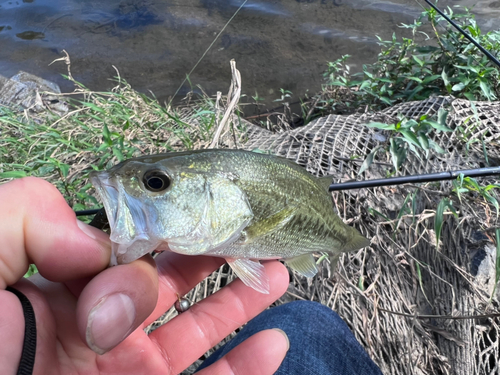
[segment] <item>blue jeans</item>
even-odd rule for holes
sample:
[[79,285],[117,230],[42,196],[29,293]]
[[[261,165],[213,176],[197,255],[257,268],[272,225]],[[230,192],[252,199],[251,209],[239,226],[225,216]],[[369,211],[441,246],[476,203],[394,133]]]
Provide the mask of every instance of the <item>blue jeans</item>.
[[199,368],[198,371],[208,366],[226,354],[236,346],[254,334],[265,329],[279,328],[286,332],[290,342],[290,348],[283,362],[275,374],[284,375],[382,375],[381,371],[368,355],[355,338],[345,322],[333,311],[327,307],[315,302],[303,301],[296,301],[266,310],[251,321],[238,333],[236,337],[213,353]]

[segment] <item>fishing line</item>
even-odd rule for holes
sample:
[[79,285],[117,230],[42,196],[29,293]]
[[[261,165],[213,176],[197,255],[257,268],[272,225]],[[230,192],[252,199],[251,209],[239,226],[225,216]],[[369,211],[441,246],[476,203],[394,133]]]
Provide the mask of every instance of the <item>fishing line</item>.
[[184,84],[206,55],[226,28],[232,21],[238,13],[248,1],[249,0],[244,0],[244,1],[226,23],[203,54],[191,70],[186,76],[172,97],[169,103],[169,107],[175,97],[179,92]]

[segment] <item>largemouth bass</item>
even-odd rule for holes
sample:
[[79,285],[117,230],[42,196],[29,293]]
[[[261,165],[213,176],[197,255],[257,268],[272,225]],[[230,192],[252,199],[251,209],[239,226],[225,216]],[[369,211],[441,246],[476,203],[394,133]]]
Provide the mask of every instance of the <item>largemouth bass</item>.
[[370,244],[356,229],[345,224],[333,211],[331,196],[327,188],[331,179],[317,179],[300,166],[285,158],[241,150],[196,150],[195,151],[145,156],[127,160],[106,171],[91,173],[91,180],[103,202],[111,228],[112,254],[111,265],[128,263],[154,250],[167,250],[188,255],[206,255],[224,258],[241,280],[247,285],[262,293],[269,292],[268,280],[258,259],[284,259],[288,266],[309,278],[318,272],[312,252],[330,252],[334,265],[341,253],[357,250]]

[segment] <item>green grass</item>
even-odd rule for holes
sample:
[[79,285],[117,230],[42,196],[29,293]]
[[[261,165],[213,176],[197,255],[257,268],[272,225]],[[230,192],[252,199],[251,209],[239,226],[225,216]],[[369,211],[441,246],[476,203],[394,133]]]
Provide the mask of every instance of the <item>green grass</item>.
[[216,114],[213,101],[206,97],[190,102],[189,106],[174,108],[167,108],[154,99],[133,90],[127,82],[120,80],[112,91],[97,93],[89,90],[76,81],[80,100],[65,98],[71,102],[70,111],[62,117],[49,113],[43,115],[26,117],[25,113],[0,105],[0,123],[2,130],[0,141],[0,183],[16,178],[27,176],[36,176],[46,179],[57,186],[71,207],[76,210],[95,207],[98,203],[93,196],[93,186],[87,182],[88,172],[105,169],[123,160],[140,155],[198,148],[209,143],[215,130]]

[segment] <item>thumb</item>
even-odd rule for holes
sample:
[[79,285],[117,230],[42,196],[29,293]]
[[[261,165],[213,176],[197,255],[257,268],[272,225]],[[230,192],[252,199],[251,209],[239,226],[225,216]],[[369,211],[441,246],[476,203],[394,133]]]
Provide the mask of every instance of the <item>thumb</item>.
[[30,263],[35,263],[42,276],[51,281],[62,281],[79,278],[97,273],[108,266],[111,250],[110,241],[108,235],[77,220],[74,212],[68,205],[58,190],[51,184],[39,178],[29,177],[10,182],[0,186],[0,288],[4,289],[24,276]]

